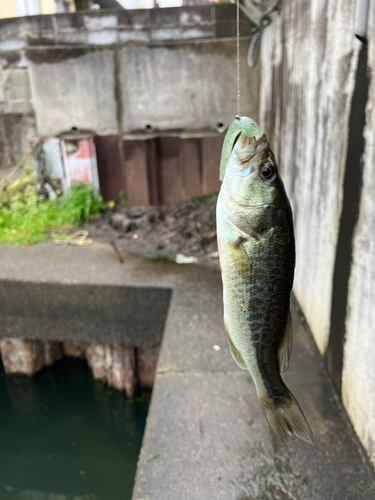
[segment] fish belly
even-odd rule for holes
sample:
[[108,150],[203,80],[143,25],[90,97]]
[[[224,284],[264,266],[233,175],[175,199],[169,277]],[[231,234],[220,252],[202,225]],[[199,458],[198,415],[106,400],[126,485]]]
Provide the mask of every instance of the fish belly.
[[244,245],[245,240],[247,247],[251,247],[253,239],[237,228],[228,220],[222,207],[218,202],[217,217],[217,231],[219,246],[219,253],[223,285],[224,321],[233,357],[240,366],[248,369],[257,385],[262,385],[262,379],[257,368],[256,347],[252,334],[249,314],[251,303],[251,264]]

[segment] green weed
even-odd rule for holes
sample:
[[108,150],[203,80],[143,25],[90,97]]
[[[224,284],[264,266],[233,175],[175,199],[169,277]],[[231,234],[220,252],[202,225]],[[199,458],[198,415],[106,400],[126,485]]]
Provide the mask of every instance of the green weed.
[[75,227],[87,221],[94,215],[99,213],[104,207],[102,199],[96,196],[93,188],[78,184],[73,185],[64,197],[44,201],[42,197],[38,196],[36,188],[36,181],[31,167],[26,167],[23,176],[8,184],[3,183],[0,187],[0,243],[20,246],[44,241],[49,239],[49,232],[53,230],[67,230]]

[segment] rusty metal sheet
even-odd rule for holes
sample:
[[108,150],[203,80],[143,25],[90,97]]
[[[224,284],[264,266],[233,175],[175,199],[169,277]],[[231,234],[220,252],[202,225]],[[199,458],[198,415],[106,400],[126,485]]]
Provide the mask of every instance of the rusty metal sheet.
[[202,155],[202,193],[205,195],[214,193],[219,191],[220,188],[219,173],[220,160],[222,147],[224,136],[218,136],[216,137],[206,137],[201,139]]
[[123,142],[123,147],[125,163],[126,180],[127,188],[127,197],[130,205],[140,205],[147,206],[151,204],[150,195],[148,169],[147,141],[137,140],[127,140]]
[[201,139],[181,139],[180,146],[181,175],[182,181],[182,196],[185,201],[192,199],[194,197],[202,195],[202,172],[201,143]]
[[157,139],[157,153],[160,164],[160,178],[161,196],[160,203],[171,204],[179,203],[182,199],[182,184],[180,166],[180,139],[176,137],[161,137]]
[[96,136],[94,140],[96,151],[100,189],[104,201],[117,200],[119,197],[121,191],[126,192],[126,183],[124,167],[124,162],[122,148],[122,139],[117,135],[113,135],[109,136]]
[[176,137],[162,137],[146,140],[123,140],[118,136],[99,136],[95,138],[100,185],[102,194],[105,201],[118,199],[121,190],[126,192],[130,205],[144,205],[173,204],[192,199],[194,197],[213,193],[218,191],[220,187],[218,174],[223,137],[214,137],[183,139]]
[[157,205],[161,204],[160,174],[159,159],[157,153],[157,144],[155,139],[147,141],[147,151],[148,169],[149,177],[150,197],[150,201],[152,205]]

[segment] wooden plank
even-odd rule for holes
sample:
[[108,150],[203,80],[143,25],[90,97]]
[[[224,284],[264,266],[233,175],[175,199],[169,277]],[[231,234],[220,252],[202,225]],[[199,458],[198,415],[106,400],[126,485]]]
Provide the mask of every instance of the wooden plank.
[[96,136],[94,140],[96,152],[100,190],[103,197],[104,201],[117,200],[119,197],[121,191],[126,192],[126,184],[124,168],[124,162],[122,148],[122,141],[119,135],[113,135],[111,136]]
[[182,182],[182,189],[183,199],[187,201],[192,199],[194,197],[202,195],[202,169],[201,165],[202,161],[201,148],[201,139],[181,139],[180,144],[181,172]]
[[202,138],[202,193],[205,195],[211,194],[219,191],[221,184],[219,180],[219,172],[221,152],[224,138],[223,136],[218,136],[216,137],[208,137]]
[[127,189],[126,193],[130,206],[146,206],[150,205],[150,196],[148,172],[147,157],[147,146],[146,141],[138,140],[127,140],[123,142],[123,147],[125,163],[125,168]]
[[180,166],[180,139],[175,137],[161,137],[157,139],[157,155],[159,159],[160,171],[160,204],[176,204],[182,201],[182,186]]

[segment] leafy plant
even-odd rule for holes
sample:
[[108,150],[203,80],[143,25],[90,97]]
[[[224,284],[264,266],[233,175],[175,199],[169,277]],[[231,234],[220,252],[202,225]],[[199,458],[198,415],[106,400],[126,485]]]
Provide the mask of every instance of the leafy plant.
[[102,199],[96,195],[94,189],[81,184],[76,184],[71,187],[65,196],[51,200],[44,200],[37,192],[36,180],[31,166],[26,166],[22,176],[14,181],[7,183],[3,181],[0,187],[0,242],[12,245],[23,245],[47,240],[49,236],[48,232],[52,230],[66,230],[77,226],[87,221],[94,215],[99,213],[104,207]]

